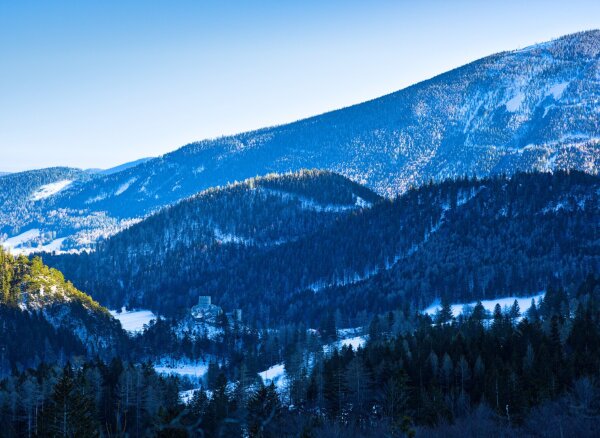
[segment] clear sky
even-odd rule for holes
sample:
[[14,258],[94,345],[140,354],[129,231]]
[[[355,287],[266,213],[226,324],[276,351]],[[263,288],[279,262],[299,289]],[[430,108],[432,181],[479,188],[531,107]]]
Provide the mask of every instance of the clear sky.
[[0,170],[13,171],[57,165],[105,168],[142,157],[160,155],[192,141],[288,122],[383,95],[492,53],[522,47],[573,32],[600,27],[600,0],[522,0],[486,1],[456,0],[384,1],[374,0],[166,1],[146,0],[58,1],[0,0]]

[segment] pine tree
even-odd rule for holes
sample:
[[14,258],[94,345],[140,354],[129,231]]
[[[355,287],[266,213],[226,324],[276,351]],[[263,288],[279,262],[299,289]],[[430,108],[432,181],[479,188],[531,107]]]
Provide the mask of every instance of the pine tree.
[[369,326],[368,332],[369,338],[369,343],[376,343],[380,341],[382,337],[381,321],[378,315],[375,315],[372,320]]
[[333,312],[329,312],[326,317],[322,320],[321,331],[322,338],[326,342],[333,342],[337,340],[337,330],[336,326],[335,319]]
[[219,365],[213,360],[211,360],[208,365],[206,376],[206,382],[208,389],[213,390],[217,387],[217,380],[221,371]]
[[366,367],[365,367],[361,358],[356,355],[349,364],[346,373],[346,379],[348,383],[349,397],[350,402],[354,408],[358,418],[355,419],[358,420],[368,414],[368,406],[367,401],[370,396],[371,380]]
[[10,304],[10,296],[12,276],[12,258],[9,254],[5,253],[2,247],[0,245],[0,303]]
[[509,314],[510,319],[512,324],[515,324],[518,319],[521,315],[520,307],[518,301],[515,299],[510,309]]
[[436,324],[444,324],[452,321],[453,317],[452,307],[450,302],[445,296],[442,298],[441,307],[436,316]]
[[407,412],[409,397],[407,389],[407,377],[403,370],[400,370],[389,380],[383,389],[384,397],[384,406],[383,406],[385,418],[387,419],[392,436],[400,436],[405,435],[411,437],[416,434],[412,428],[412,422]]
[[52,403],[49,412],[47,424],[50,435],[60,437],[94,437],[99,436],[99,429],[93,414],[93,399],[88,395],[82,393],[77,389],[73,373],[71,367],[68,363],[63,370],[63,372],[54,389],[51,400]]
[[527,311],[527,316],[529,320],[533,323],[535,323],[539,321],[540,317],[538,309],[534,299],[532,298],[530,307]]
[[280,436],[278,421],[281,413],[280,401],[273,383],[265,387],[262,383],[249,399],[247,406],[247,421],[249,436],[255,438],[261,438],[276,437]]
[[501,306],[497,303],[494,308],[493,316],[493,320],[492,327],[494,330],[498,330],[502,328],[503,324],[503,315]]
[[482,323],[486,318],[486,312],[484,307],[480,300],[479,299],[473,309],[473,311],[471,317],[474,320],[480,323]]
[[336,418],[341,414],[342,406],[344,403],[347,392],[348,393],[345,368],[342,363],[342,359],[338,351],[339,350],[335,350],[330,360],[324,363],[323,372],[323,394],[327,410],[332,418]]

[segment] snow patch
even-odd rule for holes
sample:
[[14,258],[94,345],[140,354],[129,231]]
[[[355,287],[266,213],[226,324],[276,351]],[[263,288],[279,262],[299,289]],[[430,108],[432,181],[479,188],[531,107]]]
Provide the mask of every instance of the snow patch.
[[[531,306],[531,300],[534,299],[537,305],[545,295],[545,291],[535,295],[526,297],[516,297],[514,296],[481,301],[482,304],[486,311],[493,313],[496,304],[500,305],[503,311],[507,311],[513,304],[516,299],[523,315]],[[466,306],[473,308],[478,302],[472,302],[465,304],[454,304],[451,306],[453,315],[457,317],[461,314]],[[439,301],[432,304],[432,305],[425,309],[423,313],[433,316],[441,309]]]
[[525,95],[521,92],[519,92],[505,104],[507,111],[511,112],[515,112],[520,108],[522,104],[525,99]]
[[271,367],[265,371],[259,373],[259,375],[263,381],[264,385],[269,385],[272,383],[279,389],[283,389],[287,384],[287,377],[285,371],[285,366],[282,362],[281,364],[277,364]]
[[116,311],[110,311],[111,315],[118,320],[119,320],[124,330],[130,333],[139,333],[143,331],[145,325],[148,325],[152,320],[156,320],[156,316],[151,310],[145,310],[127,311],[123,307],[120,314]]
[[569,83],[570,82],[565,82],[557,84],[556,84],[552,86],[549,90],[549,94],[552,95],[555,100],[559,100],[567,87],[568,87]]
[[103,200],[107,198],[108,197],[106,194],[102,193],[102,194],[96,196],[88,199],[85,202],[85,204],[89,204],[98,202]]
[[127,190],[128,190],[131,185],[135,182],[137,178],[132,178],[126,182],[119,187],[115,192],[115,195],[118,196],[125,192]]
[[323,350],[325,354],[329,354],[336,350],[340,350],[344,347],[351,347],[355,352],[358,348],[362,348],[366,343],[366,336],[356,336],[354,337],[348,338],[340,340],[331,344],[324,345]]
[[364,208],[370,208],[372,205],[373,204],[369,202],[359,196],[356,196],[356,199],[355,204],[357,207]]
[[35,201],[42,200],[54,195],[64,189],[71,184],[72,184],[73,180],[63,180],[41,186],[31,195],[30,200]]
[[177,375],[194,379],[198,381],[205,375],[208,369],[208,364],[203,361],[192,361],[185,359],[173,360],[175,359],[164,359],[153,366],[155,370],[158,374],[169,375]]
[[223,243],[232,243],[244,245],[249,246],[255,244],[253,239],[246,238],[229,233],[225,233],[221,231],[218,227],[215,227],[213,231],[215,240],[217,240]]
[[201,391],[202,390],[197,388],[195,389],[187,390],[179,392],[179,397],[182,403],[186,404],[186,405],[190,403],[193,399],[194,395],[197,391]]
[[15,253],[15,250],[23,246],[23,244],[27,243],[39,238],[40,234],[40,229],[31,229],[20,234],[16,236],[9,238],[2,243],[2,245],[5,249]]

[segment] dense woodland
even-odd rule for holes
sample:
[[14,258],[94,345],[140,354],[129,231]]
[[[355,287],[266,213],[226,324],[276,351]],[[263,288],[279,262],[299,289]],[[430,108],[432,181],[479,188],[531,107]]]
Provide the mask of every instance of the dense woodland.
[[[576,169],[593,173],[600,167],[599,143],[600,129],[597,110],[600,88],[597,76],[600,32],[595,30],[570,35],[522,50],[504,52],[481,59],[393,93],[360,104],[279,126],[191,143],[172,152],[118,172],[81,178],[66,189],[34,205],[22,205],[18,196],[3,204],[4,193],[17,193],[21,184],[35,190],[28,182],[30,172],[8,175],[0,195],[0,233],[7,232],[10,236],[38,227],[45,234],[67,237],[64,248],[85,248],[99,237],[116,232],[129,220],[139,218],[209,188],[272,172],[282,173],[307,168],[317,168],[337,172],[365,185],[379,194],[392,197],[405,192],[412,186],[422,186],[432,179],[436,182],[466,174],[481,177],[523,171]],[[87,236],[81,237],[83,223]]]
[[11,174],[3,175],[0,181],[0,235],[5,233],[18,234],[21,230],[22,226],[30,225],[37,226],[35,219],[37,211],[37,206],[31,198],[32,194],[41,186],[61,180],[72,180],[79,179],[84,180],[90,177],[84,171],[77,169],[62,167],[49,168]]
[[136,365],[116,359],[109,361],[75,361],[62,367],[43,365],[0,379],[0,426],[4,436],[166,436],[170,437],[219,436],[281,437],[390,436],[463,436],[470,433],[480,436],[594,436],[600,426],[600,304],[600,277],[590,276],[574,290],[549,288],[544,301],[523,315],[517,305],[504,312],[498,306],[491,316],[479,304],[458,318],[452,318],[446,302],[435,317],[411,315],[409,308],[400,308],[374,318],[368,329],[369,340],[365,348],[357,351],[347,348],[328,354],[310,346],[312,336],[305,330],[290,331],[281,345],[289,384],[282,388],[262,385],[255,374],[240,366],[236,378],[225,367],[213,366],[206,378],[204,391],[196,391],[188,405],[179,400],[180,380],[158,376],[149,364]]
[[74,356],[96,356],[108,358],[127,352],[128,337],[117,322],[109,315],[107,310],[88,295],[78,290],[58,271],[43,264],[39,257],[29,258],[23,256],[15,257],[0,249],[0,350],[2,354],[0,362],[0,373],[6,373],[13,369],[23,369],[45,363],[64,363]]
[[[348,326],[359,325],[373,315],[408,302],[415,308],[424,308],[440,297],[455,302],[465,302],[494,297],[537,293],[549,283],[570,287],[600,269],[600,238],[599,177],[576,172],[538,173],[480,180],[467,178],[421,187],[392,200],[382,200],[369,207],[332,212],[304,208],[296,198],[286,201],[272,194],[262,198],[248,184],[223,191],[213,191],[166,210],[100,244],[97,252],[79,255],[44,255],[44,261],[64,272],[75,284],[109,306],[147,307],[165,315],[176,316],[196,302],[198,294],[208,294],[225,309],[242,308],[247,322],[268,324],[300,322],[314,326],[328,309],[339,309]],[[329,199],[346,199],[348,183],[335,186]],[[318,196],[318,185],[306,185],[303,197]],[[214,237],[214,226],[239,239]],[[255,234],[262,244],[245,241]],[[204,223],[203,211],[210,211],[208,225]],[[289,181],[279,181],[280,187],[289,187]],[[274,205],[275,214],[267,214]]]
[[[0,403],[0,437],[54,438],[229,437],[259,438],[312,437],[597,437],[600,433],[600,129],[598,122],[600,31],[593,30],[481,59],[394,93],[364,103],[284,125],[189,144],[171,153],[101,171],[55,167],[0,176]],[[140,332],[126,331],[107,309],[149,309],[160,315]],[[486,311],[482,299],[544,294],[525,311],[515,299],[513,306]],[[214,304],[206,313],[189,311],[201,295],[210,295]],[[60,249],[59,253],[14,257],[2,247],[17,251]],[[167,374],[181,364],[195,373]],[[423,310],[437,301],[442,305],[433,316]],[[452,305],[466,303],[461,315],[454,315]]]
[[[486,436],[533,436],[575,431],[580,436],[594,436],[600,412],[600,279],[592,274],[599,272],[599,178],[581,173],[527,174],[479,180],[470,177],[422,187],[387,201],[337,175],[312,171],[282,176],[272,176],[209,191],[166,210],[98,245],[96,253],[77,255],[44,255],[43,259],[64,270],[75,286],[37,257],[12,256],[0,250],[1,317],[0,426],[5,436],[254,436],[456,436],[469,429]],[[189,308],[201,293],[210,293],[224,309],[243,308],[242,322],[219,315],[211,336],[185,331]],[[78,287],[103,303],[147,305],[165,315],[138,335],[128,337],[106,310]],[[547,290],[543,302],[523,315],[517,305],[488,314],[479,304],[455,319],[449,304]],[[164,358],[206,361],[209,368],[191,400],[185,404],[179,393],[198,387],[194,380],[157,375],[153,364]],[[360,350],[323,348],[337,341],[339,328],[364,326],[367,345]],[[285,383],[265,386],[258,373],[283,362]],[[419,310],[439,298],[443,307],[433,319]]]

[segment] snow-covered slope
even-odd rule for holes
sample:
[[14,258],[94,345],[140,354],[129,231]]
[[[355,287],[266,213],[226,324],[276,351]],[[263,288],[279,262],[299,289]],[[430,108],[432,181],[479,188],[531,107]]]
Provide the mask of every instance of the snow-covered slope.
[[59,192],[65,188],[73,182],[73,180],[61,180],[56,182],[40,186],[36,191],[32,194],[30,199],[34,201],[39,201],[39,200],[48,198],[54,195]]
[[115,308],[124,305],[149,309],[170,317],[196,304],[200,295],[211,295],[215,303],[226,309],[243,308],[244,319],[263,318],[268,306],[270,319],[287,318],[311,322],[321,317],[325,302],[342,311],[360,309],[378,313],[411,301],[417,308],[425,308],[441,295],[460,303],[500,296],[537,293],[556,278],[568,284],[582,280],[582,276],[599,268],[598,252],[600,177],[577,172],[517,174],[510,179],[499,177],[482,180],[457,180],[421,187],[393,200],[378,200],[365,209],[316,211],[304,208],[292,186],[307,184],[301,196],[321,205],[354,205],[356,195],[364,199],[368,196],[347,180],[324,173],[315,173],[315,177],[261,178],[219,190],[210,190],[158,213],[99,244],[96,252],[79,255],[44,256],[46,260],[104,303]]
[[[600,152],[600,31],[595,30],[571,35],[520,50],[492,55],[394,93],[354,106],[285,125],[194,143],[168,154],[109,175],[100,175],[79,184],[74,184],[45,200],[38,215],[32,215],[30,209],[15,211],[16,220],[9,231],[1,220],[0,228],[11,236],[34,226],[34,222],[53,215],[61,220],[45,222],[45,231],[60,231],[58,237],[70,236],[77,232],[73,223],[83,223],[87,229],[116,230],[123,226],[121,221],[141,216],[207,188],[268,173],[313,168],[336,171],[385,195],[401,194],[411,186],[455,176],[512,173],[521,170],[551,170],[571,168],[597,174]],[[75,239],[66,245],[83,246],[85,241]],[[91,233],[91,241],[101,235]]]
[[[126,304],[139,307],[147,294],[154,294],[143,285],[147,280],[164,278],[167,260],[174,260],[183,255],[194,261],[191,265],[186,262],[180,263],[175,280],[188,275],[204,277],[205,269],[215,272],[224,265],[235,265],[244,259],[273,248],[291,244],[330,226],[343,217],[378,203],[382,199],[372,191],[332,172],[306,170],[283,175],[270,175],[219,188],[210,189],[152,215],[141,222],[98,244],[96,251],[88,255],[73,257],[74,265],[81,267],[95,265],[104,270],[104,260],[115,260],[106,277],[111,277],[123,267],[119,286],[108,288],[118,301],[98,295],[106,304],[120,308],[126,299]],[[194,286],[179,292],[180,298],[193,302],[197,301],[198,291]],[[129,281],[131,274],[140,276],[142,281],[133,286]],[[165,296],[176,290],[170,285]],[[155,272],[156,276],[147,276],[149,271]],[[53,258],[45,257],[51,263]]]

